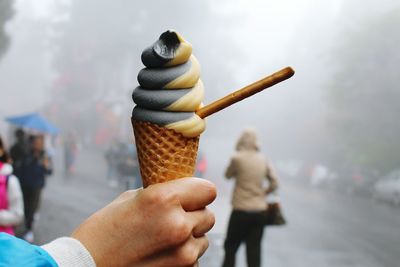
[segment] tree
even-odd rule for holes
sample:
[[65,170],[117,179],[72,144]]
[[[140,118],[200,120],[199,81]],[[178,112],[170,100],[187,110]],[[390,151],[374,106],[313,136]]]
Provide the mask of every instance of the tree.
[[[127,102],[125,112],[128,117],[133,104],[129,97],[133,89],[137,85],[136,76],[142,65],[140,58],[141,51],[157,39],[162,32],[170,28],[177,28],[194,46],[194,52],[201,62],[203,58],[208,58],[213,64],[211,68],[202,69],[203,76],[210,79],[203,81],[214,86],[208,90],[208,96],[215,98],[219,85],[224,83],[228,86],[233,80],[229,74],[230,61],[236,60],[237,52],[233,43],[224,29],[225,20],[213,12],[206,1],[183,1],[173,0],[168,2],[136,1],[117,0],[113,1],[99,0],[74,0],[67,6],[61,7],[60,12],[65,14],[66,19],[54,25],[53,36],[51,42],[54,47],[53,64],[58,76],[53,87],[53,95],[51,102],[59,114],[58,124],[66,128],[74,125],[79,129],[95,129],[105,121],[103,117],[98,119],[98,112],[102,113],[116,102]],[[204,51],[197,49],[199,43],[208,45]],[[226,42],[231,45],[226,48]]]
[[13,1],[11,0],[0,0],[0,59],[8,47],[9,43],[9,38],[5,31],[5,25],[8,20],[13,16],[13,10],[12,5]]
[[374,169],[386,172],[400,167],[400,124],[398,118],[400,111],[400,76],[398,72],[398,63],[400,59],[398,48],[400,37],[398,30],[400,26],[400,8],[377,18],[365,21],[363,27],[350,32],[344,31],[341,35],[342,44],[334,55],[337,68],[335,76],[330,85],[330,93],[329,97],[331,110],[329,117],[332,144],[335,148],[332,152],[336,162],[353,166],[359,166],[368,169]]

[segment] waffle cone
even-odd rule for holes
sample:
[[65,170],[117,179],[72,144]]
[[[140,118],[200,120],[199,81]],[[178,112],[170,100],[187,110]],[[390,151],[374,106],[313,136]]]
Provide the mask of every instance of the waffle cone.
[[193,176],[195,169],[198,147],[199,137],[189,138],[184,136],[176,131],[147,122],[138,121],[132,119],[132,123],[137,149],[141,175],[144,187],[154,184],[185,177]]

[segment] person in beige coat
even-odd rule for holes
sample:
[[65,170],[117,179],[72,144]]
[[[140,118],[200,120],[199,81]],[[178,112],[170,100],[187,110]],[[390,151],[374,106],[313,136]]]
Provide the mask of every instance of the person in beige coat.
[[[228,179],[235,178],[235,186],[232,199],[232,203],[233,209],[230,217],[227,234],[224,246],[225,252],[223,267],[235,267],[235,255],[241,243],[245,241],[248,267],[261,267],[261,243],[264,227],[262,213],[267,207],[266,200],[266,195],[277,189],[277,176],[271,165],[263,154],[259,150],[259,146],[255,130],[246,128],[243,132],[237,143],[236,148],[237,152],[233,156],[227,169],[225,175]],[[268,187],[264,186],[265,180],[268,180]]]

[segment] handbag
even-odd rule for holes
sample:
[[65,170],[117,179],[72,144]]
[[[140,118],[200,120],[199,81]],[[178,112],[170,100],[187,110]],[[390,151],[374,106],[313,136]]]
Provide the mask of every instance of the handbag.
[[287,223],[282,213],[280,203],[278,202],[268,203],[267,201],[267,208],[264,210],[263,215],[263,220],[264,226],[281,226],[286,224]]
[[267,206],[263,213],[263,220],[264,226],[281,226],[286,224],[286,220],[284,216],[283,215],[280,202],[280,198],[279,194],[277,190],[274,191],[267,196],[266,202]]

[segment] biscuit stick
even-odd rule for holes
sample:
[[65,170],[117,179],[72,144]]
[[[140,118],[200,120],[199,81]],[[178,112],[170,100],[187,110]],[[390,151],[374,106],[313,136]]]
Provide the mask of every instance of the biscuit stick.
[[285,68],[249,85],[230,94],[214,102],[199,109],[196,113],[200,118],[205,118],[231,105],[266,89],[293,76],[295,72],[290,66]]

